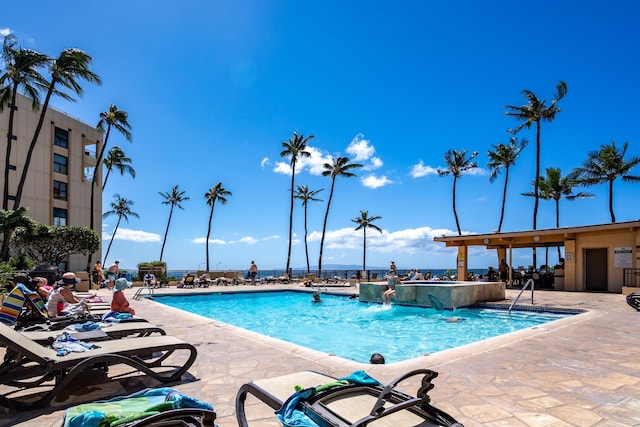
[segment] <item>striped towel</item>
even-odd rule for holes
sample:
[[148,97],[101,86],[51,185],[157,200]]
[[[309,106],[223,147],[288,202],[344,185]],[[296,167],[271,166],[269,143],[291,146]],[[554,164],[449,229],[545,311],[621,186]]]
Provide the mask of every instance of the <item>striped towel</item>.
[[25,293],[32,293],[23,284],[17,284],[16,286],[7,296],[0,307],[0,322],[10,325],[14,324],[22,310],[25,300]]

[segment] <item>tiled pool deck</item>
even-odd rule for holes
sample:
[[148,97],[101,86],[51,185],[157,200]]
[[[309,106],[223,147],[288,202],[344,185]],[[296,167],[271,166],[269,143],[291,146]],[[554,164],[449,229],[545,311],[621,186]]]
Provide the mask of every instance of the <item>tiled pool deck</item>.
[[[467,427],[477,426],[640,426],[640,315],[626,304],[624,296],[617,294],[536,291],[534,305],[588,310],[588,313],[548,325],[444,352],[390,365],[367,365],[312,351],[163,306],[151,301],[131,301],[138,314],[175,335],[198,346],[198,359],[189,371],[196,381],[170,385],[187,394],[214,404],[220,427],[236,426],[234,399],[239,386],[249,381],[305,370],[314,370],[337,376],[347,375],[357,369],[364,369],[379,380],[388,381],[413,368],[430,368],[440,373],[430,394],[434,405],[448,412]],[[0,411],[0,425],[37,426],[60,426],[65,408],[79,401],[84,402],[137,391],[143,384],[154,388],[160,384],[135,375],[133,380],[104,383],[89,382],[77,385],[47,409],[18,413]],[[279,426],[270,409],[249,396],[246,403],[251,426]],[[204,289],[169,289],[168,293],[238,291],[244,287],[211,287]],[[263,285],[249,289],[299,288],[295,285]],[[404,390],[413,394],[419,385],[411,381]],[[518,305],[530,303],[530,293],[525,293]],[[507,305],[517,291],[507,290]],[[354,293],[354,288],[345,288],[345,293]],[[130,301],[134,291],[128,290]],[[100,291],[107,298],[108,291]]]

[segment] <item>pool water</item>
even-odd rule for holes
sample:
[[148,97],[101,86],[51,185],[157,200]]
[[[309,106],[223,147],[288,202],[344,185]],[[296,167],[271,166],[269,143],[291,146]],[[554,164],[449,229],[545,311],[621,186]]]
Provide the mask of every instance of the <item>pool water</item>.
[[453,348],[522,329],[529,328],[565,317],[569,314],[512,311],[470,308],[439,312],[434,309],[394,305],[388,306],[364,303],[342,296],[322,294],[322,303],[313,303],[311,293],[287,291],[279,292],[228,293],[213,295],[202,295],[155,297],[156,301],[163,304],[319,351],[367,364],[372,353],[383,353],[387,363],[393,363]]

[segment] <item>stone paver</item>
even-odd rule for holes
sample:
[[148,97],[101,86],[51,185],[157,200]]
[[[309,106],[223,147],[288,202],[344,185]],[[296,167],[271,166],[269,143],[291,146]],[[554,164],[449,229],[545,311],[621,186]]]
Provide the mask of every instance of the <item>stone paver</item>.
[[[382,381],[388,381],[411,369],[430,368],[440,373],[430,394],[435,405],[448,412],[466,426],[586,426],[640,426],[640,342],[637,338],[640,330],[640,316],[627,305],[621,294],[536,291],[534,305],[585,309],[588,313],[535,328],[464,347],[389,365],[367,365],[302,348],[211,320],[162,306],[152,300],[131,301],[140,316],[197,346],[199,357],[188,373],[196,380],[172,385],[182,392],[212,403],[217,411],[219,427],[235,426],[234,397],[241,384],[254,380],[286,374],[302,370],[314,370],[337,376],[346,375],[361,368]],[[145,386],[160,385],[138,375],[131,379],[106,383],[86,382],[67,392],[68,397],[54,402],[51,408],[20,413],[0,412],[0,425],[37,426],[59,426],[66,407],[78,402],[128,393]],[[279,426],[269,409],[250,396],[246,404],[251,426]],[[212,287],[207,289],[171,290],[167,292],[205,292],[237,291],[243,287]],[[298,286],[262,285],[258,289],[292,288]],[[409,383],[405,390],[412,394],[418,387],[417,381]],[[507,290],[507,300],[516,296],[516,291]],[[529,295],[523,295],[523,304],[530,301]],[[99,291],[107,298],[109,292]]]

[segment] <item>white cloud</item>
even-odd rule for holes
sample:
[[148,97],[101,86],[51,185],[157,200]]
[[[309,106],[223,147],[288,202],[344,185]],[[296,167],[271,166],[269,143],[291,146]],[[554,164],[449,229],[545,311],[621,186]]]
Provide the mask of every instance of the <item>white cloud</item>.
[[8,28],[0,28],[0,36],[5,37],[11,34],[11,30]]
[[434,167],[424,165],[422,159],[418,164],[413,166],[409,175],[413,178],[419,178],[428,175],[437,175],[437,168],[432,168]]
[[[199,237],[191,240],[191,243],[198,244],[205,244],[206,240],[206,237]],[[209,243],[217,244],[220,245],[224,245],[228,243],[220,239],[209,239]]]
[[244,237],[239,240],[242,243],[250,244],[254,244],[258,242],[258,240],[250,236],[246,237]]
[[374,170],[379,168],[383,166],[383,164],[382,160],[378,157],[372,157],[369,164],[364,166],[363,169],[366,170]]
[[373,156],[375,152],[375,148],[371,145],[369,140],[364,139],[364,135],[360,133],[356,135],[348,146],[346,150],[347,153],[354,157],[354,161],[358,162],[365,161],[369,159]]
[[[332,156],[327,153],[324,153],[316,147],[311,146],[307,146],[306,151],[310,153],[310,157],[298,157],[296,165],[296,174],[305,170],[312,175],[320,176],[325,168],[323,167],[325,163],[332,164]],[[280,161],[275,163],[273,170],[276,173],[290,175],[291,173],[291,167],[289,161]]]
[[[429,227],[418,227],[390,232],[383,228],[382,234],[371,229],[367,230],[367,251],[385,253],[405,252],[414,254],[428,252],[442,254],[449,254],[455,252],[455,248],[448,248],[444,245],[433,241],[434,237],[446,235],[453,235],[458,233],[451,230],[443,229],[433,229]],[[356,231],[355,228],[344,228],[327,232],[325,236],[325,248],[336,249],[361,249],[363,244],[363,230]],[[322,232],[314,231],[308,235],[308,242],[321,241]]]
[[361,181],[363,185],[368,188],[372,188],[374,189],[382,187],[393,183],[393,181],[389,179],[385,176],[381,176],[379,177],[373,174],[362,178]]
[[[118,228],[113,240],[121,240],[137,242],[145,243],[156,242],[160,242],[161,240],[160,235],[139,230],[133,230],[125,228]],[[104,231],[102,233],[102,240],[111,240],[111,234]]]
[[270,158],[266,157],[261,161],[260,165],[263,169],[271,164],[269,159]]

